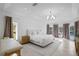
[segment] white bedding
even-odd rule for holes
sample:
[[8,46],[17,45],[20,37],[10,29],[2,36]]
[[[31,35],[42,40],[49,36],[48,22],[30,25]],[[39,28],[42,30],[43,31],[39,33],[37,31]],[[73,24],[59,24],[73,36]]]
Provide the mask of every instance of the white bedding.
[[41,45],[39,46],[44,47],[53,42],[54,38],[53,35],[33,35],[31,36],[30,37],[30,42],[35,43],[33,44]]

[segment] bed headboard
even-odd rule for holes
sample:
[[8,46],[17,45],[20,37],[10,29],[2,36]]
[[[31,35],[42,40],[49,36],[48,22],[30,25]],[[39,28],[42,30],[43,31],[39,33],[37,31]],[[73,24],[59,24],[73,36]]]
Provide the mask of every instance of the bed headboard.
[[27,29],[26,31],[26,35],[38,35],[42,33],[42,30],[40,29]]

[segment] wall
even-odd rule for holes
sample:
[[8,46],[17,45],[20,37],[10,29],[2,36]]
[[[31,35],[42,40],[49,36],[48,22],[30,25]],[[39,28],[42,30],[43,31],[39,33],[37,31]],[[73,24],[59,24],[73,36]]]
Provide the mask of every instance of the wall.
[[4,15],[3,8],[3,4],[0,4],[0,38],[2,38],[4,33]]
[[42,30],[43,33],[46,33],[46,22],[47,24],[46,19],[42,18],[40,14],[36,12],[38,12],[38,10],[35,10],[33,7],[32,9],[28,7],[26,8],[22,6],[18,7],[20,6],[13,6],[15,5],[12,6],[8,8],[6,8],[6,10],[5,15],[10,16],[11,16],[14,22],[17,22],[18,26],[18,39],[21,39],[21,36],[26,35],[26,30],[29,29],[33,29],[31,30],[37,29],[38,30]]
[[[46,24],[49,23],[52,27],[54,23],[57,24],[59,24],[59,26],[63,25],[63,24],[68,22],[69,23],[73,22],[77,15],[77,8],[73,6],[75,5],[69,4],[38,4],[38,6],[33,7],[32,4],[6,4],[5,7],[5,15],[10,16],[12,17],[14,22],[17,22],[18,26],[18,40],[19,38],[20,40],[22,35],[26,35],[26,30],[29,29],[36,29],[40,30],[41,29],[43,33],[46,33]],[[48,9],[51,8],[53,7],[54,11],[54,13],[53,13],[56,17],[56,19],[52,21],[49,21],[46,19],[46,15],[48,15]]]

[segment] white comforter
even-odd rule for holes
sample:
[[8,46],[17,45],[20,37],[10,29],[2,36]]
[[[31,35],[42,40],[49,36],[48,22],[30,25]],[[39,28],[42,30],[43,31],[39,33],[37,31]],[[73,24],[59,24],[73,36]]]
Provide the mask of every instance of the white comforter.
[[53,35],[32,35],[30,38],[30,40],[31,42],[41,46],[43,47],[53,42],[54,38]]

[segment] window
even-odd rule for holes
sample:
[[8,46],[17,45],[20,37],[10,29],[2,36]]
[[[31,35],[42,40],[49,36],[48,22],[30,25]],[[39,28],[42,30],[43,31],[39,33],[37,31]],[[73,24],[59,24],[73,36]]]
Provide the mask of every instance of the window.
[[18,34],[16,33],[18,33],[17,29],[18,31],[18,24],[15,22],[13,22],[13,37],[16,41],[18,38]]

